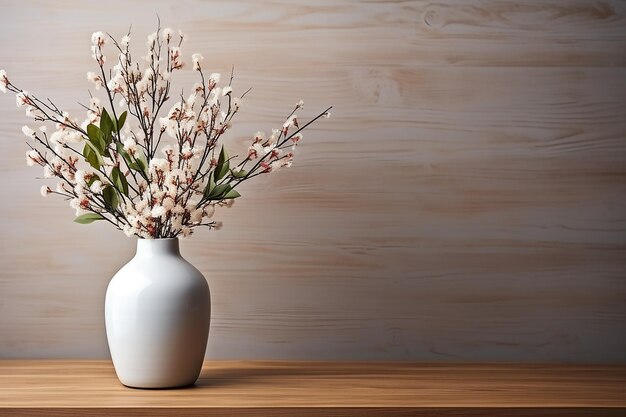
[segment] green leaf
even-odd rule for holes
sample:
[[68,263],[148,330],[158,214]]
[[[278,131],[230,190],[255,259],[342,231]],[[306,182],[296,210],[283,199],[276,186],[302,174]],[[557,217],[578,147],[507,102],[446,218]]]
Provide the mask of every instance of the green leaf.
[[124,111],[120,116],[117,122],[117,127],[116,132],[117,130],[118,134],[123,127],[125,123],[127,116],[127,111]]
[[124,195],[128,196],[128,183],[125,177],[121,172],[118,167],[114,167],[111,173],[111,178],[113,182],[119,191],[121,191]]
[[226,150],[225,146],[222,146],[218,160],[218,165],[220,165],[224,163],[228,158],[228,154]]
[[138,157],[135,158],[137,163],[140,167],[143,172],[147,175],[147,169],[148,165],[146,156],[142,153],[140,153]]
[[130,165],[134,163],[133,162],[132,158],[124,148],[124,145],[120,142],[116,142],[116,147],[118,154],[122,155],[122,156],[130,168]]
[[222,147],[214,173],[216,181],[222,179],[226,174],[229,170],[229,160],[228,154],[224,146]]
[[103,162],[102,157],[94,147],[89,141],[85,141],[85,146],[83,150],[83,155],[89,164],[96,169],[99,170]]
[[112,211],[113,211],[118,208],[119,203],[119,199],[118,194],[114,187],[110,186],[106,186],[103,190],[102,192],[103,198],[105,202]]
[[209,175],[209,182],[206,187],[204,191],[204,196],[207,197],[209,196],[211,192],[215,187],[215,182],[213,176],[214,175]]
[[127,164],[130,169],[137,171],[142,174],[147,179],[147,172],[145,160],[145,156],[141,154],[136,158],[130,155],[124,148],[123,144],[119,142],[116,142],[116,147],[119,154],[123,157]]
[[248,173],[248,172],[242,169],[242,170],[237,171],[231,170],[232,175],[236,178],[241,178],[245,177]]
[[90,123],[87,127],[87,133],[89,137],[91,140],[95,140],[96,137],[100,137],[102,133],[100,129],[95,125]]
[[139,172],[147,181],[148,179],[148,174],[146,158],[143,154],[138,154],[140,155],[135,157],[135,162],[131,164],[130,168],[135,170]]
[[100,129],[102,132],[105,140],[110,143],[109,138],[114,128],[114,125],[112,120],[105,108],[103,108],[100,120]]
[[100,155],[104,155],[106,147],[106,142],[104,138],[103,132],[96,126],[90,123],[87,127],[87,133],[89,138],[89,142],[94,145],[95,149]]
[[224,195],[231,191],[231,186],[228,184],[221,184],[216,186],[212,189],[207,197],[208,200],[218,200],[222,199]]
[[104,218],[102,215],[95,213],[88,213],[79,216],[74,219],[74,222],[81,224],[89,224],[95,221],[100,220],[104,220]]
[[[91,163],[90,159],[92,150],[90,146],[86,142],[84,147],[83,150],[82,154],[87,161],[93,166],[94,164]],[[97,161],[96,162],[97,164]]]
[[239,192],[233,189],[230,190],[230,191],[225,194],[223,198],[226,199],[233,199],[237,198],[241,196]]

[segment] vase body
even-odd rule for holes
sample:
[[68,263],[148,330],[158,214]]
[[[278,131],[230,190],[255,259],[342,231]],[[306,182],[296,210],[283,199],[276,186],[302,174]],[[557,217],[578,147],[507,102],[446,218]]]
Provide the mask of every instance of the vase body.
[[105,319],[107,338],[112,359],[118,379],[126,386],[140,388],[169,388],[190,385],[199,377],[206,349],[210,319],[210,295],[208,285],[203,275],[180,255],[178,239],[138,239],[136,256],[119,270],[110,282],[106,293],[105,308]]

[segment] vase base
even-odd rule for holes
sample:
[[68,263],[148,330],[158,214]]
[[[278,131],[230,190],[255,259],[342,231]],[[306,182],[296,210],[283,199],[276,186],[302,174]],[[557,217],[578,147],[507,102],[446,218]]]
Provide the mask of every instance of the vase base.
[[195,385],[196,381],[189,383],[169,385],[157,386],[141,386],[137,384],[134,385],[122,383],[122,385],[128,388],[134,389],[147,390],[158,390],[179,389],[191,388]]

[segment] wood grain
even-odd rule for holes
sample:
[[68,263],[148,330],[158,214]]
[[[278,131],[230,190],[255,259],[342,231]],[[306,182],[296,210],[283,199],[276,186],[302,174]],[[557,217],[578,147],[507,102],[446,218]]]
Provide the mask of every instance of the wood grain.
[[[504,415],[578,415],[595,410],[603,415],[617,415],[626,409],[626,366],[510,364],[425,364],[394,362],[266,362],[234,361],[206,362],[200,379],[194,387],[171,390],[140,390],[123,387],[117,380],[109,361],[47,361],[0,360],[0,413],[11,412],[17,416],[21,412],[51,411],[60,414],[80,410],[81,415],[226,415],[367,415]],[[134,414],[124,414],[137,407]],[[181,410],[187,410],[187,414],[176,414]]]
[[[183,53],[202,52],[211,71],[228,72],[232,63],[236,68],[235,89],[253,88],[228,141],[239,153],[254,132],[278,126],[293,102],[305,98],[305,117],[333,103],[333,116],[307,133],[291,170],[246,187],[234,208],[217,213],[225,228],[215,233],[204,232],[183,243],[183,254],[207,276],[212,291],[213,317],[208,358],[460,361],[626,362],[626,83],[626,2],[597,0],[545,1],[446,0],[442,1],[199,1],[33,1],[3,0],[0,16],[0,64],[18,85],[58,101],[72,113],[80,110],[75,101],[87,98],[85,72],[94,69],[89,57],[89,38],[94,29],[120,36],[133,24],[133,41],[141,48],[159,13],[165,26],[184,29],[191,38]],[[0,358],[59,357],[108,358],[103,325],[103,298],[109,278],[132,256],[134,242],[102,225],[73,225],[73,213],[63,202],[39,197],[39,172],[24,166],[22,125],[30,121],[16,110],[11,96],[0,96],[0,183],[7,201],[0,205]],[[191,71],[182,71],[182,82],[195,82]]]

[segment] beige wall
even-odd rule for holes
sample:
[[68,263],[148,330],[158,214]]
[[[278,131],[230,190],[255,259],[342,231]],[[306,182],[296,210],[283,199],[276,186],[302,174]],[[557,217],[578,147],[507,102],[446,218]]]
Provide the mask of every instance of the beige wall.
[[[120,36],[132,22],[135,39],[144,38],[153,28],[157,11],[166,25],[184,29],[191,37],[185,52],[203,52],[207,66],[224,73],[235,64],[238,88],[254,87],[230,139],[237,149],[257,130],[275,127],[298,98],[304,98],[309,116],[327,104],[335,105],[332,119],[319,124],[306,135],[293,168],[249,187],[233,209],[219,214],[226,226],[219,232],[206,231],[183,243],[184,254],[208,276],[215,308],[208,352],[209,358],[381,359],[437,361],[626,361],[626,3],[619,1],[455,1],[425,2],[253,1],[205,2],[196,0],[127,2],[41,1],[3,1],[0,10],[0,68],[5,68],[19,86],[52,97],[72,111],[86,97],[90,34],[99,29]],[[101,224],[83,226],[72,223],[73,213],[62,201],[39,197],[39,171],[24,166],[21,126],[28,121],[9,96],[0,96],[0,180],[2,184],[0,274],[0,357],[107,357],[103,323],[103,297],[109,277],[133,254],[133,241]]]

